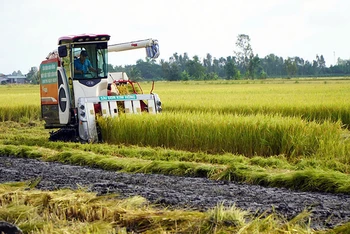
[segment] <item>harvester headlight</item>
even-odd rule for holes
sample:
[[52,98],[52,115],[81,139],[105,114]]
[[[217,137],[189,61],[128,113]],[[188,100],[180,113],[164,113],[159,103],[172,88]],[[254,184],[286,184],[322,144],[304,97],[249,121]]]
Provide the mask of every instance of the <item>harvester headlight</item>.
[[85,111],[81,111],[80,115],[81,115],[84,119],[86,115]]
[[84,104],[83,106],[82,104],[80,107],[81,110],[84,110],[85,108]]

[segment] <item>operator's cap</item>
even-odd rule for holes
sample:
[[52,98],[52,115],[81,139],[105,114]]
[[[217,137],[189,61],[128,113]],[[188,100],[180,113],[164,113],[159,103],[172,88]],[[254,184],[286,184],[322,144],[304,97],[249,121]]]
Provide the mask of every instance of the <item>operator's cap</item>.
[[88,55],[87,51],[83,50],[82,50],[80,54],[80,56],[88,57]]

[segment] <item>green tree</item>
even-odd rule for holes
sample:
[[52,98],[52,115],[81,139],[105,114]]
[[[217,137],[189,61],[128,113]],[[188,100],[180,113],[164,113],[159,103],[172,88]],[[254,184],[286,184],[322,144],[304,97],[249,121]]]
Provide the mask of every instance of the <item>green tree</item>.
[[116,72],[116,71],[112,64],[108,64],[107,67],[108,72]]
[[219,77],[223,78],[227,77],[226,71],[224,65],[225,67],[226,61],[226,59],[222,57],[218,59],[214,58],[213,62],[212,71],[216,73]]
[[204,79],[205,75],[205,68],[200,62],[198,56],[194,56],[192,60],[187,61],[186,65],[186,69],[188,73],[192,79],[199,80]]
[[316,61],[317,59],[319,73],[324,74],[325,72],[326,67],[326,63],[324,58],[322,54],[321,56],[316,55]]
[[207,55],[205,59],[203,59],[203,65],[206,69],[207,73],[211,73],[212,71],[212,58],[211,54],[207,53]]
[[186,69],[186,63],[190,60],[188,54],[186,53],[184,53],[183,57],[181,54],[179,57],[179,62],[180,70],[183,71]]
[[312,67],[312,71],[313,75],[318,75],[319,73],[319,66],[317,58],[315,59],[317,60],[313,60]]
[[240,74],[238,69],[236,68],[235,64],[235,60],[230,55],[226,60],[226,64],[224,66],[226,73],[227,80],[228,79],[239,79]]
[[147,58],[145,62],[141,59],[136,61],[136,67],[140,72],[143,79],[148,80],[152,80],[159,79],[160,76],[161,78],[161,69],[162,69],[160,65],[156,64],[155,60]]
[[169,62],[166,62],[163,58],[160,62],[162,70],[162,77],[166,80],[170,80],[170,66]]
[[39,79],[38,72],[39,72],[37,67],[32,67],[26,75],[26,81],[33,84],[37,84],[39,83]]
[[165,80],[174,81],[180,80],[182,79],[182,75],[179,66],[175,63],[177,62],[166,62],[163,60],[161,60],[161,64],[162,74],[164,75],[162,75]]
[[255,56],[250,58],[249,61],[247,71],[247,77],[254,79],[256,77],[257,73],[259,73],[259,77],[263,70],[262,69],[260,65],[260,60],[258,56],[258,55]]
[[292,58],[288,57],[285,61],[285,67],[287,74],[289,77],[294,76],[297,72],[297,65],[294,58]]
[[116,65],[113,69],[114,69],[114,72],[127,72],[127,68],[126,67],[130,67],[128,68],[131,69],[131,66],[129,65],[125,67]]
[[180,69],[177,63],[171,63],[170,66],[170,80],[173,81],[177,81],[182,79],[180,78],[182,78]]
[[295,58],[294,56],[295,63],[296,61],[297,69],[297,74],[301,76],[304,76],[305,74],[305,69],[304,71],[305,65],[305,61],[301,58],[297,56]]
[[182,72],[181,75],[181,79],[182,81],[186,81],[190,80],[190,77],[186,70]]
[[311,61],[306,60],[304,66],[303,65],[304,74],[309,76],[314,75],[313,67],[311,63],[309,62]]
[[238,65],[242,68],[243,72],[246,72],[247,69],[249,64],[250,59],[254,57],[253,51],[250,42],[250,38],[248,35],[244,34],[239,34],[237,38],[236,44],[237,50],[235,51],[234,52],[238,61]]
[[207,73],[205,79],[206,80],[218,80],[219,79],[219,75],[218,77],[217,73],[211,72],[209,73]]
[[140,70],[138,70],[136,66],[132,66],[130,70],[129,75],[130,80],[138,81],[142,80],[142,78]]

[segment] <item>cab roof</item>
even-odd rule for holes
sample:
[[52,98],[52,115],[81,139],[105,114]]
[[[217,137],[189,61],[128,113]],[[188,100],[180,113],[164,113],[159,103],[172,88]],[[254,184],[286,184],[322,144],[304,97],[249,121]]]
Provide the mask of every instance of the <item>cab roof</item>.
[[110,39],[110,35],[106,34],[81,34],[77,35],[72,35],[60,37],[58,40],[58,45],[66,44],[71,43],[78,42],[82,42],[101,41],[107,41]]

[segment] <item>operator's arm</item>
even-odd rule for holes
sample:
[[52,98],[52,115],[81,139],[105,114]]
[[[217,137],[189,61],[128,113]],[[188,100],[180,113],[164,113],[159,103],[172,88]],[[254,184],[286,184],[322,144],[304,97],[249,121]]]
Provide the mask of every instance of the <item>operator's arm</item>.
[[83,75],[84,74],[83,70],[79,70],[75,68],[74,71],[75,74],[82,74]]
[[89,71],[96,72],[97,72],[97,70],[91,66],[90,68],[89,66]]
[[100,73],[101,71],[101,69],[99,68],[95,69],[95,68],[91,66],[87,68],[89,69],[89,71],[97,73]]
[[83,70],[78,69],[77,67],[79,67],[77,63],[79,62],[76,60],[74,62],[74,74],[79,74],[83,75],[84,74]]
[[89,71],[96,72],[98,71],[96,69],[92,67],[90,60],[87,60],[87,62],[86,60],[87,66],[89,70]]

